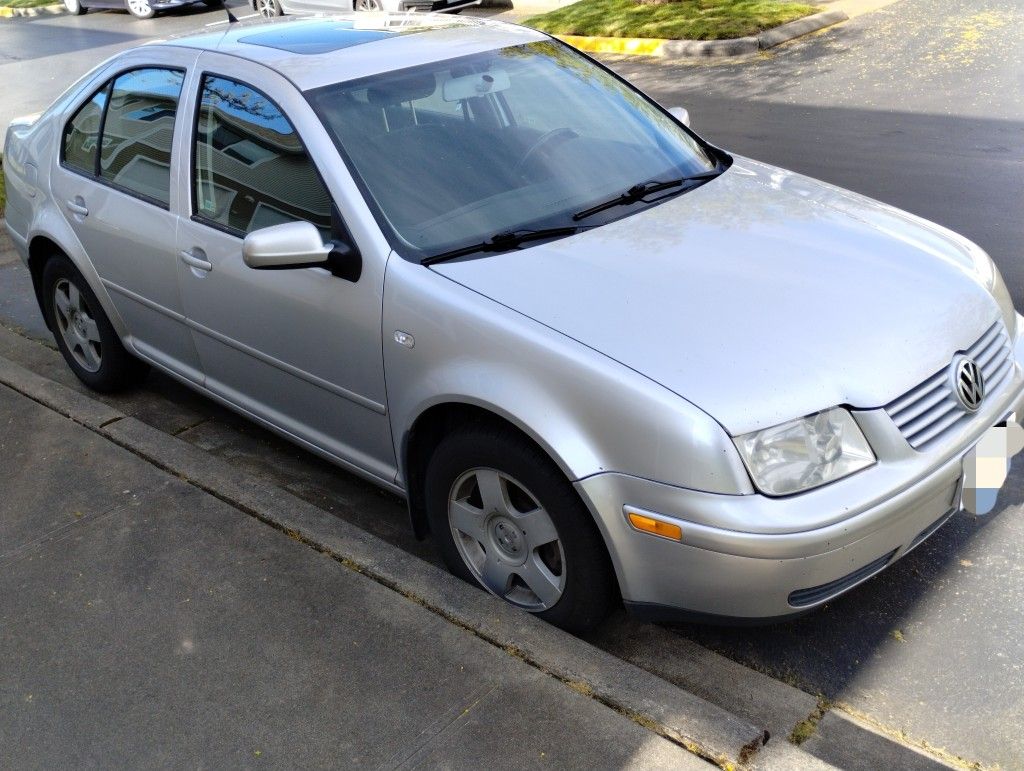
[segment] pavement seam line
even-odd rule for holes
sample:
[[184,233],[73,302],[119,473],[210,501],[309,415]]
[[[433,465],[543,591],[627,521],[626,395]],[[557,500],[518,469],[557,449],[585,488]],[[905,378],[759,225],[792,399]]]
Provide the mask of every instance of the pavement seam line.
[[812,737],[816,731],[819,723],[825,715],[831,708],[832,704],[828,699],[822,696],[818,696],[816,706],[807,717],[797,723],[791,731],[787,739],[791,744],[799,746]]
[[[270,518],[244,502],[222,493],[176,469],[160,458],[103,430],[95,423],[77,417],[69,410],[26,391],[21,384],[7,380],[0,380],[9,388],[45,408],[57,413],[177,478],[338,562],[342,565],[405,597],[467,632],[515,657],[544,674],[581,693],[689,752],[724,769],[733,769],[737,767],[727,756],[717,754],[699,741],[671,728],[648,714],[635,710],[592,688],[584,681],[553,671],[536,658],[514,645],[507,644],[482,630],[474,628],[453,614],[368,566],[336,553],[327,546],[300,532]],[[763,730],[762,734],[741,747],[737,759],[741,767],[749,764],[766,740]],[[1,356],[0,363],[22,370],[31,376],[64,390],[76,397],[102,404],[94,399],[28,370]],[[175,439],[168,434],[138,421],[142,425],[166,438]],[[127,416],[123,414],[105,424],[120,422]],[[178,439],[191,450],[202,452],[199,448]],[[292,495],[280,487],[282,494]],[[587,688],[580,689],[581,681]]]
[[208,417],[203,417],[203,418],[190,424],[181,427],[170,433],[170,435],[177,438],[182,434],[208,422],[212,419]]
[[[445,721],[443,725],[423,740],[416,748],[409,752],[399,762],[394,762],[394,758],[380,767],[395,770],[414,766],[414,760],[432,745],[434,741],[448,733],[451,728],[466,720],[470,712],[477,708],[479,704],[490,696],[499,687],[496,683],[489,687],[482,693],[474,697],[468,705],[462,708],[450,719]],[[442,716],[434,725],[444,720]]]
[[118,503],[98,513],[83,516],[83,517],[56,527],[6,553],[0,554],[0,566],[12,565],[20,561],[30,549],[43,544],[59,542],[69,535],[72,528],[87,527],[93,523],[102,521],[129,508],[126,504]]

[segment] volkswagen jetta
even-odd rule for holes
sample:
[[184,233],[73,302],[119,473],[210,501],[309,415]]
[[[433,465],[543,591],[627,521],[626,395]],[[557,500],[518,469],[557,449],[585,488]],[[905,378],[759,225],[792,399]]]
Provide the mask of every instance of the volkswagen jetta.
[[861,196],[718,149],[688,128],[682,110],[668,111],[599,64],[544,34],[518,26],[429,15],[381,16],[263,22],[147,45],[114,56],[71,87],[39,118],[15,121],[6,134],[7,229],[30,269],[40,305],[71,370],[95,390],[124,388],[153,366],[342,467],[406,497],[416,533],[433,536],[450,570],[511,603],[572,630],[592,626],[619,597],[633,610],[656,618],[681,611],[703,618],[775,619],[815,608],[898,560],[935,531],[961,504],[965,459],[981,439],[1018,416],[1024,394],[1019,320],[996,266],[978,246],[941,227]]

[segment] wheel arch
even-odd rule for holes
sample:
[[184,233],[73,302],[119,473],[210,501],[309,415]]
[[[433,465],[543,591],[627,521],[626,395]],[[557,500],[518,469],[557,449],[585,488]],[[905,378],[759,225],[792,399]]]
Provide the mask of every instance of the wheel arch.
[[401,443],[401,469],[407,496],[411,525],[416,538],[424,539],[429,533],[424,497],[424,478],[431,451],[448,433],[468,425],[484,425],[506,429],[525,438],[556,465],[571,483],[575,481],[568,465],[551,446],[522,422],[494,405],[470,399],[448,399],[424,407],[404,434]]
[[127,328],[121,316],[117,312],[98,274],[74,234],[65,224],[66,232],[58,234],[61,228],[44,228],[36,227],[28,240],[28,265],[36,299],[49,329],[50,322],[46,317],[42,283],[43,267],[50,258],[59,255],[66,257],[75,267],[89,285],[118,336],[123,342],[127,335]]

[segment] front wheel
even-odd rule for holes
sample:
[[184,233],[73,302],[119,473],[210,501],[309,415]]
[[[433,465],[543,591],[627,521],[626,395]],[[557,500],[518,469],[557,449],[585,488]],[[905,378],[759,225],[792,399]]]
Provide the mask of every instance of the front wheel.
[[87,9],[81,4],[80,0],[63,0],[64,6],[70,15],[81,15],[85,13]]
[[438,445],[427,468],[425,496],[430,526],[444,562],[454,574],[527,611],[574,633],[594,628],[610,611],[615,593],[615,583],[606,549],[589,512],[561,471],[527,439],[510,430],[476,427],[450,434]]
[[149,19],[155,16],[155,12],[151,5],[150,0],[125,0],[127,9],[132,16],[141,19]]
[[381,0],[357,0],[355,4],[355,11],[379,11],[383,9]]

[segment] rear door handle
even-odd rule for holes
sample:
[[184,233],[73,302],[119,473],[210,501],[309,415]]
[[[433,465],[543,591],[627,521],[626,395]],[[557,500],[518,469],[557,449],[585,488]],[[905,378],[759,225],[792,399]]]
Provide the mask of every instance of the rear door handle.
[[183,262],[191,267],[199,270],[208,272],[212,270],[213,266],[211,262],[207,260],[205,252],[201,249],[197,247],[190,250],[184,250],[180,252],[180,257]]
[[75,214],[83,217],[88,216],[89,212],[88,208],[84,204],[84,200],[79,196],[72,200],[66,201],[66,206],[69,211]]

